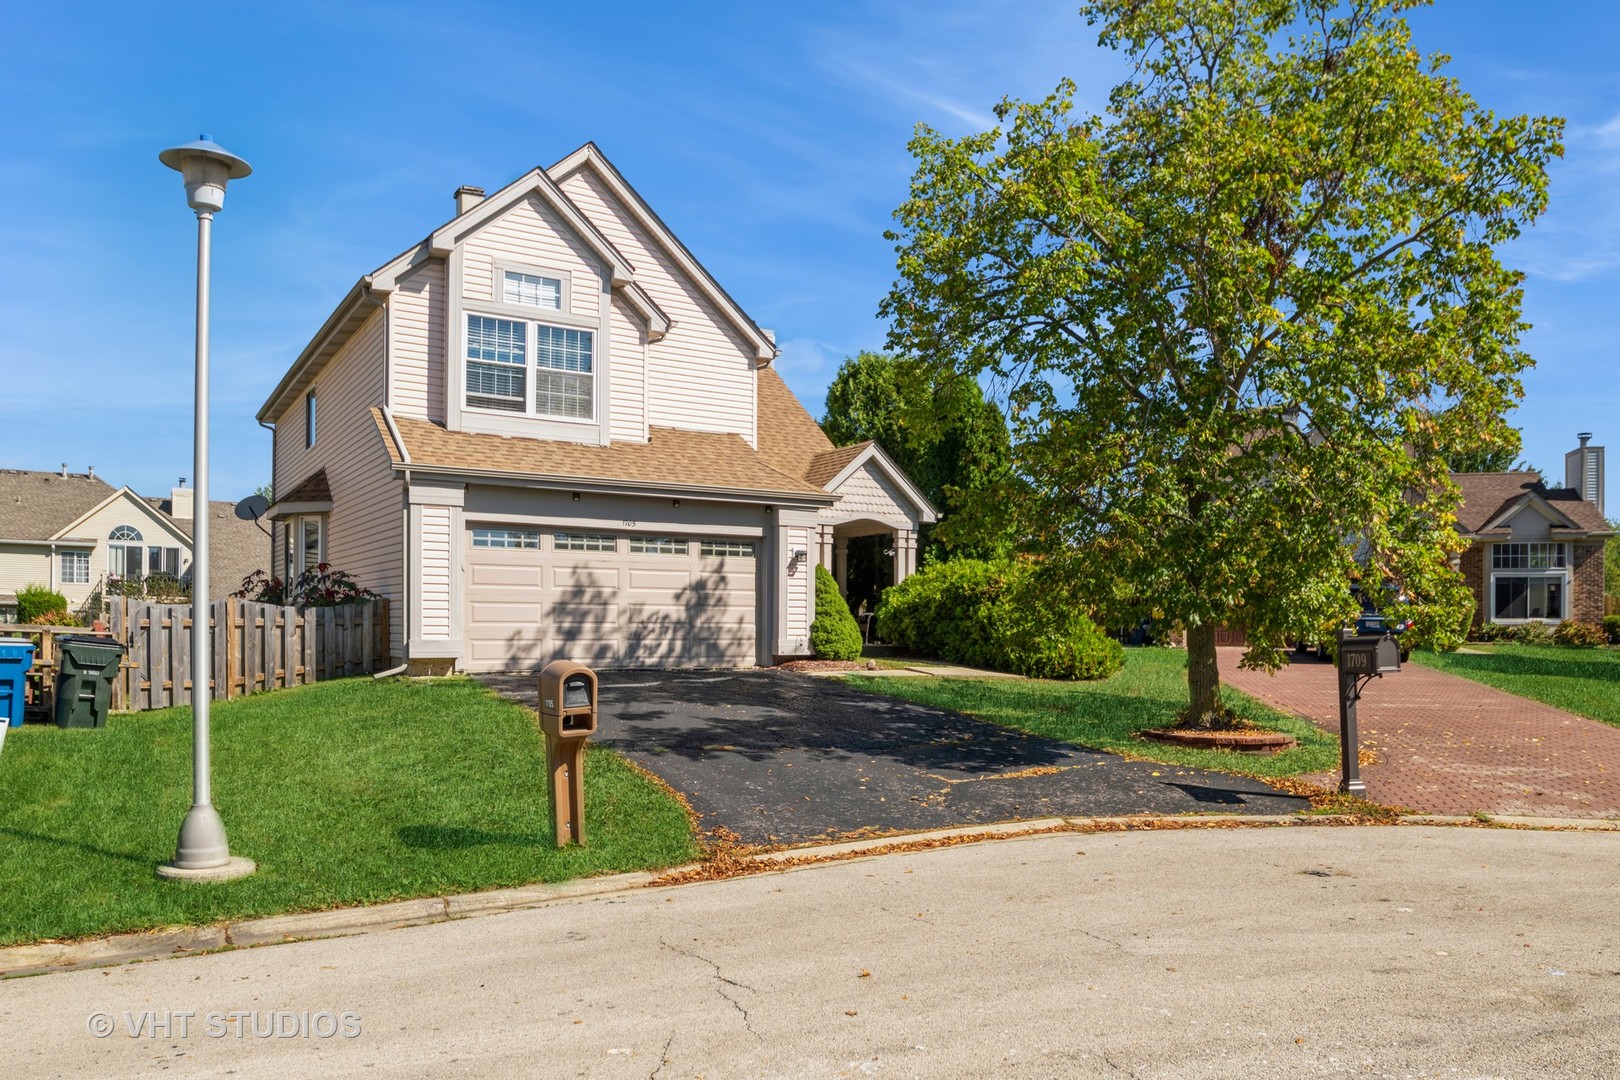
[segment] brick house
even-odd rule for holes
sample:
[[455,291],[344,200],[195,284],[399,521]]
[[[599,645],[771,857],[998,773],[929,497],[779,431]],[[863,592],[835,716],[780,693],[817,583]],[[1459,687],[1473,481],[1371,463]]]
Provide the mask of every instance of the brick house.
[[1472,626],[1488,622],[1515,624],[1538,621],[1553,624],[1568,619],[1595,625],[1604,615],[1604,544],[1615,533],[1605,520],[1602,505],[1602,447],[1587,446],[1588,435],[1582,435],[1582,445],[1566,458],[1566,471],[1581,487],[1547,487],[1534,471],[1452,474],[1464,497],[1456,521],[1459,534],[1468,544],[1458,564],[1477,600]]

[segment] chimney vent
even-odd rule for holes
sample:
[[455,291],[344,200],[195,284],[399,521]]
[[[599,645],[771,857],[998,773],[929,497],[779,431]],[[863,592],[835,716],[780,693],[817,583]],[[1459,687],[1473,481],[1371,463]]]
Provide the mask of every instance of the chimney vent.
[[64,462],[61,466],[61,474],[62,478],[67,478],[68,474],[68,463]]
[[[170,507],[169,514],[171,518],[178,520],[191,520],[195,517],[194,490],[182,486],[171,489]],[[184,478],[181,478],[181,484],[184,485]]]
[[1565,486],[1576,490],[1580,496],[1596,506],[1601,515],[1604,511],[1604,494],[1605,476],[1604,447],[1588,445],[1593,433],[1583,431],[1577,435],[1580,444],[1578,448],[1567,453],[1565,459]]
[[485,199],[485,190],[480,187],[463,185],[456,190],[454,197],[458,216],[466,213]]
[[90,464],[87,468],[87,474],[90,479],[94,479],[95,475],[94,466]]

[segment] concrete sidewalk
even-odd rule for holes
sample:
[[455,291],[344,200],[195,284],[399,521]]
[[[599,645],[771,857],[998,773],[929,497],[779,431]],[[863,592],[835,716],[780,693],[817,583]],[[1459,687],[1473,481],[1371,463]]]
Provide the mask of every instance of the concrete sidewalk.
[[[1358,706],[1362,750],[1373,758],[1361,768],[1370,799],[1423,813],[1446,814],[1476,813],[1573,818],[1620,818],[1620,729],[1410,662],[1398,673],[1370,681]],[[1331,664],[1308,658],[1286,666],[1274,675],[1240,669],[1241,648],[1218,649],[1223,681],[1280,709],[1307,717],[1330,732],[1338,732],[1337,674]]]

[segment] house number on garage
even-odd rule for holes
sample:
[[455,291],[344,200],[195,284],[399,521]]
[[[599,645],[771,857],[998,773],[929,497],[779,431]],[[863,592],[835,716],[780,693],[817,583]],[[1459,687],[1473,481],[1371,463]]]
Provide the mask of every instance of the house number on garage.
[[625,520],[623,523],[624,527],[629,528],[633,528],[637,527],[638,522],[631,520]]

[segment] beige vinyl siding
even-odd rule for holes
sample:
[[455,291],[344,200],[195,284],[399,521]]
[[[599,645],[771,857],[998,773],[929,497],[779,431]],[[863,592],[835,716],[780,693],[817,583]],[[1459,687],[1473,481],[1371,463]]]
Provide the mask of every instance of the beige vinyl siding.
[[399,415],[443,423],[446,415],[446,273],[443,261],[433,260],[424,264],[401,282],[389,301],[389,330],[392,371],[392,410]]
[[[15,595],[18,590],[30,585],[49,585],[53,579],[49,548],[41,547],[0,544],[0,593]],[[93,583],[97,576],[95,560],[92,556],[91,577]],[[67,595],[66,590],[59,585],[57,589]],[[91,586],[77,587],[86,592]],[[68,596],[70,604],[74,603],[74,596]]]
[[676,265],[671,258],[587,168],[582,168],[565,178],[560,186],[636,269],[636,281],[672,320],[668,335],[647,347],[648,424],[695,430],[736,433],[755,445],[755,380],[751,348]]
[[[597,259],[537,196],[533,196],[513,206],[468,236],[462,244],[462,294],[469,303],[498,301],[499,295],[493,291],[497,264],[565,271],[570,277],[568,309],[571,314],[592,319],[600,319],[601,294],[604,287],[603,272]],[[451,341],[459,340],[458,334],[452,334]]]
[[420,605],[421,619],[421,634],[424,639],[447,639],[451,637],[452,610],[451,597],[452,552],[451,511],[448,507],[424,506],[420,510],[421,530]]
[[610,386],[610,438],[615,441],[647,442],[648,437],[646,414],[646,355],[648,346],[644,324],[636,314],[628,309],[619,297],[615,296],[611,306],[610,331],[612,346],[612,366]]
[[783,599],[786,615],[785,636],[789,639],[808,638],[810,625],[814,618],[813,601],[813,586],[815,562],[810,528],[790,528],[785,530],[787,542],[785,556],[794,550],[803,550],[807,553],[805,561],[800,562],[796,571],[788,575]]
[[364,586],[391,600],[390,618],[393,655],[403,655],[403,559],[402,484],[392,471],[390,460],[369,410],[384,402],[384,314],[377,309],[322,372],[314,385],[317,396],[316,446],[306,449],[303,397],[299,397],[278,420],[276,439],[276,482],[280,491],[286,492],[323,467],[332,492],[333,509],[326,525],[326,561]]

